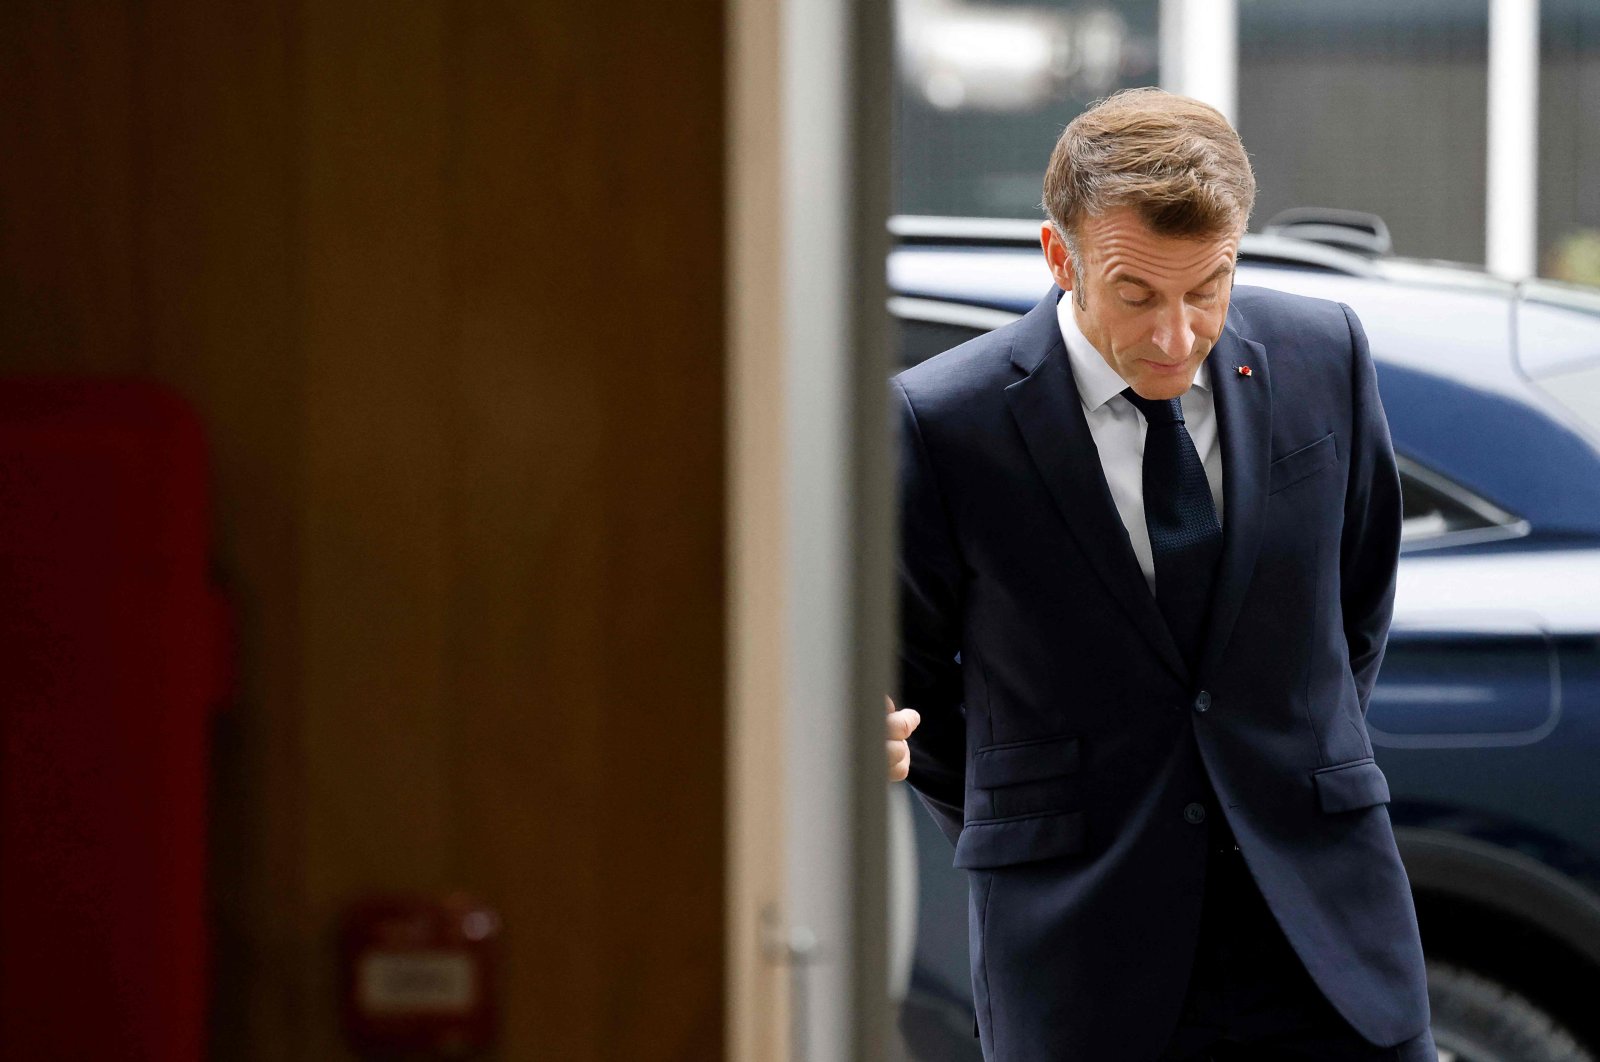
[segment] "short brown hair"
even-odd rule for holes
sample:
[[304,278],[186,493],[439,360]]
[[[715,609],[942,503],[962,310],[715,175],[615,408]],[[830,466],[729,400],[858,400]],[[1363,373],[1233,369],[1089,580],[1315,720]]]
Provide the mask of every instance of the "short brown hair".
[[1044,181],[1043,209],[1070,245],[1075,245],[1076,228],[1083,218],[1118,206],[1133,205],[1153,231],[1170,237],[1201,237],[1244,229],[1253,205],[1257,183],[1238,135],[1219,110],[1199,101],[1151,87],[1120,91],[1091,105],[1065,128],[1054,147]]

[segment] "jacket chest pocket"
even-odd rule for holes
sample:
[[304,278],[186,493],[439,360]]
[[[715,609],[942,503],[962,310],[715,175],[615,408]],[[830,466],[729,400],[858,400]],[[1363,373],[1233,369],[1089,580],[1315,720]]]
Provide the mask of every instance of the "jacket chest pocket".
[[981,746],[972,752],[968,765],[971,809],[957,844],[954,866],[971,869],[993,867],[1048,859],[1081,851],[1084,843],[1084,823],[1075,788],[1080,765],[1080,741],[1073,735]]
[[1331,432],[1321,438],[1272,461],[1269,467],[1267,492],[1269,496],[1284,490],[1312,476],[1335,463],[1337,455],[1336,436]]

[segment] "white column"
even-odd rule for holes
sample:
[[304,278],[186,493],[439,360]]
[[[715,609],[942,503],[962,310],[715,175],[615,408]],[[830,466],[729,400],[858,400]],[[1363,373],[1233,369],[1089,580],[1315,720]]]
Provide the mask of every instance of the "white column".
[[1160,82],[1165,89],[1201,100],[1217,108],[1232,123],[1237,123],[1237,0],[1162,0],[1160,11]]
[[782,0],[779,61],[780,113],[781,254],[770,275],[782,298],[782,376],[784,383],[785,637],[785,742],[771,754],[785,758],[787,929],[791,952],[792,1062],[878,1062],[888,1056],[886,881],[887,810],[883,696],[890,683],[894,486],[890,473],[889,360],[885,310],[892,47],[888,0]]
[[850,1059],[852,934],[850,730],[849,650],[849,496],[846,486],[849,454],[848,373],[851,342],[846,262],[849,217],[847,12],[841,0],[785,0],[783,10],[781,137],[784,185],[782,283],[784,314],[787,530],[787,732],[783,749],[787,766],[787,903],[791,940],[804,942],[792,957],[792,1062]]
[[886,828],[883,693],[889,688],[893,597],[893,512],[885,319],[891,63],[888,0],[729,0],[728,234],[728,463],[729,691],[727,832],[729,860],[727,1057],[744,1062],[875,1062],[888,1057],[892,1017],[887,1003]]
[[1491,0],[1489,29],[1486,245],[1485,258],[1488,271],[1510,279],[1526,278],[1536,273],[1537,235],[1537,137],[1538,115],[1539,0]]

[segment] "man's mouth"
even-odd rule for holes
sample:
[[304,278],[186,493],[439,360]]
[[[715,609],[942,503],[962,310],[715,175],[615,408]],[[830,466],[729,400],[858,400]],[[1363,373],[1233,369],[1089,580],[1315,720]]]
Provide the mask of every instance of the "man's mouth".
[[1171,364],[1158,362],[1147,359],[1141,359],[1148,366],[1149,370],[1159,375],[1173,375],[1185,369],[1187,362],[1185,361]]

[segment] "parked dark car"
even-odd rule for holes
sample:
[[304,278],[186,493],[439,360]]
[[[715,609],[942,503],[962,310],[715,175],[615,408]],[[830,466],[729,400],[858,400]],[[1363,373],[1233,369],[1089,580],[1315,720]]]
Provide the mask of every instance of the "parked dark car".
[[[1414,892],[1429,970],[1435,1036],[1443,1062],[1569,1062],[1600,1054],[1600,293],[1541,282],[1510,284],[1464,267],[1394,258],[1377,219],[1305,214],[1243,241],[1237,281],[1345,302],[1357,312],[1369,337],[1404,484],[1404,532],[1394,624],[1367,723],[1391,792],[1390,814]],[[1017,317],[1050,288],[1034,222],[899,218],[889,274],[903,363],[908,366]],[[981,1058],[973,1033],[964,874],[952,868],[950,843],[900,786],[896,822],[915,839],[895,873],[916,911],[902,910],[904,973],[898,1019],[909,1057],[930,1062]]]

